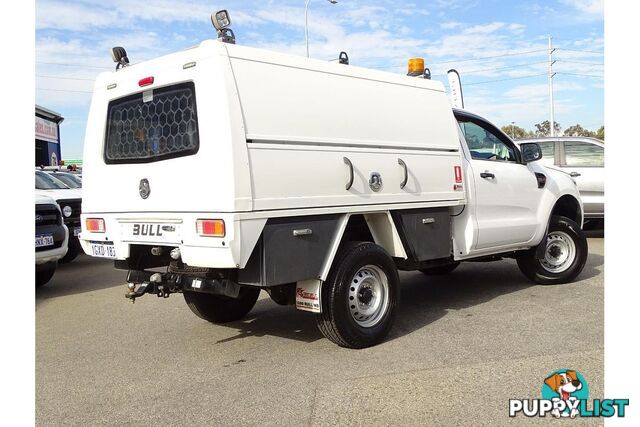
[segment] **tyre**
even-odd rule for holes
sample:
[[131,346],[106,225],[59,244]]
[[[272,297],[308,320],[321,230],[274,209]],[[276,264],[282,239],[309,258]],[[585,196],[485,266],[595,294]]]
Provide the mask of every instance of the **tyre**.
[[212,294],[188,291],[183,293],[185,301],[194,314],[203,319],[213,323],[224,323],[239,320],[246,316],[254,306],[260,293],[260,289],[247,287],[242,287],[238,298],[231,298]]
[[80,251],[80,247],[78,247],[73,245],[69,245],[67,252],[64,257],[59,260],[60,263],[69,263],[72,261],[79,255]]
[[420,270],[423,274],[428,275],[444,275],[450,273],[456,269],[460,264],[458,261],[453,263],[439,266]]
[[357,349],[373,346],[384,340],[392,326],[399,302],[399,276],[394,262],[384,249],[370,242],[353,242],[344,246],[337,254],[327,280],[322,286],[321,297],[322,313],[316,315],[316,321],[319,329],[325,337],[342,347]]
[[[518,266],[525,276],[536,283],[545,285],[560,284],[573,281],[583,269],[587,260],[588,248],[586,237],[578,225],[571,219],[560,216],[553,216],[550,223],[548,233],[538,246],[521,253],[517,259]],[[541,249],[542,258],[538,258],[537,249]]]
[[54,275],[56,268],[56,262],[52,262],[40,267],[36,267],[36,277],[35,281],[36,283],[36,287],[41,287],[48,283]]

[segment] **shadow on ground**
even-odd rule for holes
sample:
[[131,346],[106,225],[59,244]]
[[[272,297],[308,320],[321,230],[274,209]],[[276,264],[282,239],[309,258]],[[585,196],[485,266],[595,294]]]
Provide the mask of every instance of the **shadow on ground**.
[[95,258],[82,254],[70,263],[63,264],[59,264],[51,281],[42,287],[36,289],[36,304],[50,298],[58,297],[105,289],[117,286],[122,286],[124,296],[125,284],[127,271],[117,270],[113,267],[113,261],[99,258]]
[[[463,264],[452,273],[442,276],[426,276],[418,272],[401,273],[401,304],[395,324],[388,339],[392,340],[414,332],[447,315],[449,311],[462,309],[485,303],[498,297],[532,287],[541,286],[529,281],[520,272],[514,261],[497,261],[489,263],[474,262]],[[226,327],[238,329],[237,334],[216,342],[219,344],[250,337],[274,336],[306,342],[312,342],[323,338],[316,326],[314,316],[288,307],[279,306],[267,299],[261,299],[256,305],[247,318],[243,321],[228,323]],[[604,264],[604,257],[598,254],[590,254],[585,268],[578,279],[585,280],[596,276],[602,272],[599,268]]]

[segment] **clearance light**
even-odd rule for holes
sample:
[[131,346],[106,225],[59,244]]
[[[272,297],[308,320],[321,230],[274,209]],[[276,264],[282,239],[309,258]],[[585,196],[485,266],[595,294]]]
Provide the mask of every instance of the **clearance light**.
[[223,220],[219,219],[198,219],[196,222],[196,228],[197,232],[200,236],[207,237],[225,237],[225,225]]
[[87,218],[86,221],[86,227],[87,231],[97,233],[105,233],[106,229],[104,220],[101,218]]
[[424,72],[425,68],[425,66],[424,59],[420,58],[412,58],[408,60],[408,71],[407,75],[410,76],[422,76]]
[[149,76],[142,79],[138,81],[139,86],[142,87],[150,85],[154,83],[154,78],[153,76]]

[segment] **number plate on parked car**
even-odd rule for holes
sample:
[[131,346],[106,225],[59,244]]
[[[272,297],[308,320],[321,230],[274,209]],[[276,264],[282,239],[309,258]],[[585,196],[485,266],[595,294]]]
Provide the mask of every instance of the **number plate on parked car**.
[[109,258],[116,258],[116,253],[114,245],[110,243],[95,243],[91,242],[91,252],[92,256],[98,257]]
[[55,244],[54,243],[53,235],[49,234],[45,234],[47,235],[36,235],[35,238],[35,246],[36,248],[41,247],[51,246]]

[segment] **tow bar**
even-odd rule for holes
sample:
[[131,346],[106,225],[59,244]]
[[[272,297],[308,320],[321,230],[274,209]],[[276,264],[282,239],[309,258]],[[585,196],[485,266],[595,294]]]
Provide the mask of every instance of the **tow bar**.
[[154,273],[145,271],[129,270],[127,277],[127,292],[124,296],[129,299],[134,303],[137,298],[147,294],[154,294],[158,297],[167,298],[173,293],[190,292],[199,292],[212,294],[235,298],[239,297],[240,287],[236,282],[228,280],[209,279],[173,273]]

